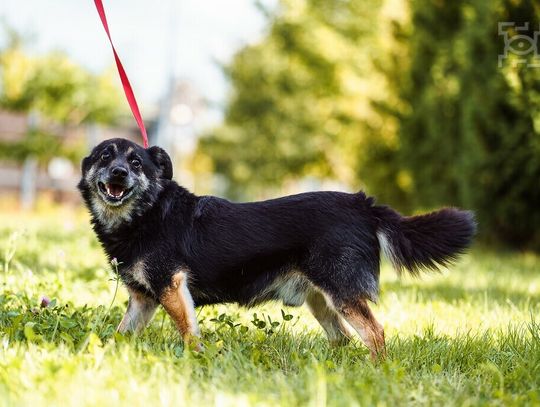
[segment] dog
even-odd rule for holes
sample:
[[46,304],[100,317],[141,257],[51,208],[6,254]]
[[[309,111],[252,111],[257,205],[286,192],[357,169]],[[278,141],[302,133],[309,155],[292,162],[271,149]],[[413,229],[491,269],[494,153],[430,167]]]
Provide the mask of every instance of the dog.
[[213,196],[196,196],[172,180],[173,168],[170,157],[164,150],[156,146],[146,149],[126,139],[111,139],[98,144],[82,162],[82,178],[78,186],[90,214],[93,228],[109,259],[117,259],[119,274],[129,293],[128,309],[118,327],[119,332],[140,332],[150,321],[158,305],[162,305],[174,322],[185,342],[201,350],[195,307],[218,303],[236,303],[249,307],[274,299],[290,306],[307,305],[324,330],[331,343],[346,343],[355,329],[375,359],[385,354],[384,331],[367,304],[378,300],[381,250],[399,273],[405,270],[416,276],[422,269],[434,270],[452,263],[471,243],[476,227],[472,212],[449,208],[418,216],[405,217],[387,206],[376,205],[374,199],[362,193],[311,192],[258,202],[236,203]]

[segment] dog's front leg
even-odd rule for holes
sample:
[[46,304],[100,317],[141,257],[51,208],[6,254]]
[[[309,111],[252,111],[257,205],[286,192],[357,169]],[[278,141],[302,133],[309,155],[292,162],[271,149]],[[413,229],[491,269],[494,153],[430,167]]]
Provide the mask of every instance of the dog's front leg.
[[128,288],[129,298],[128,307],[124,316],[117,329],[119,333],[133,332],[137,333],[144,329],[152,317],[158,305],[158,303],[153,299],[132,289]]
[[160,302],[166,311],[173,320],[179,331],[186,345],[193,344],[195,350],[202,351],[202,346],[198,339],[200,335],[193,300],[187,286],[187,277],[185,272],[179,271],[171,278],[171,283],[164,291],[160,298]]

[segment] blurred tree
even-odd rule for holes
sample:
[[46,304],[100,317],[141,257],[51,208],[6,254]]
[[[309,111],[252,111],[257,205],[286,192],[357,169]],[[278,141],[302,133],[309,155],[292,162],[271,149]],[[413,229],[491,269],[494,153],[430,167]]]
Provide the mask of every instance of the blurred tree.
[[[537,184],[540,177],[540,68],[534,68],[540,61],[537,53],[531,52],[522,57],[510,52],[502,67],[498,67],[498,56],[504,52],[504,38],[499,36],[497,22],[514,22],[516,27],[529,23],[528,32],[516,32],[515,28],[509,28],[509,35],[522,34],[534,40],[534,31],[539,29],[540,4],[525,0],[449,0],[444,1],[418,0],[410,3],[411,21],[395,26],[393,47],[388,56],[378,61],[392,95],[376,102],[381,117],[397,124],[395,143],[383,144],[378,136],[380,128],[374,125],[364,141],[378,154],[369,155],[361,171],[384,163],[385,170],[374,173],[369,179],[370,190],[386,198],[398,198],[404,208],[427,208],[447,204],[476,209],[484,236],[515,246],[540,248],[540,189]],[[527,62],[519,62],[517,58],[525,58]]]
[[[37,114],[44,120],[63,126],[74,126],[86,123],[110,123],[118,117],[122,100],[119,90],[113,81],[113,70],[101,75],[92,74],[74,63],[63,53],[52,53],[37,57],[30,57],[24,51],[23,42],[17,33],[10,31],[8,33],[10,40],[7,47],[0,52],[0,109]],[[61,139],[50,131],[41,131],[39,126],[30,131],[24,140],[14,143],[0,142],[0,156],[22,161],[27,155],[35,155],[42,161],[46,161],[53,156],[59,154],[77,160],[81,157],[71,148],[63,148]]]
[[240,51],[225,71],[232,83],[232,92],[225,113],[225,124],[202,139],[199,145],[199,154],[206,154],[212,158],[215,171],[229,181],[228,195],[239,198],[259,193],[263,189],[308,175],[323,178],[332,178],[349,184],[354,182],[354,163],[358,146],[362,119],[369,108],[365,95],[370,69],[370,53],[375,51],[370,40],[375,33],[377,15],[381,0],[362,1],[326,0],[283,0],[275,13],[262,8],[270,20],[269,32],[263,40]]

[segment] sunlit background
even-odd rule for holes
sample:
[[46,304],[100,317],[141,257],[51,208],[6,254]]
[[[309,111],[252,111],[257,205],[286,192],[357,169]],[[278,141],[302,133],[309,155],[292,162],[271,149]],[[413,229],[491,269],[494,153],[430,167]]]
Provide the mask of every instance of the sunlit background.
[[[270,0],[264,1],[234,0],[180,1],[104,0],[112,35],[140,103],[152,143],[166,148],[175,161],[175,180],[197,193],[222,195],[235,200],[259,199],[308,190],[331,189],[350,191],[362,189],[408,214],[449,204],[476,210],[483,242],[515,248],[540,249],[540,100],[539,6],[532,1],[516,0],[433,1],[385,0]],[[44,203],[79,208],[80,202],[76,189],[81,158],[99,141],[113,136],[142,141],[123,95],[107,40],[92,1],[3,0],[0,5],[0,204],[3,209],[29,212]]]

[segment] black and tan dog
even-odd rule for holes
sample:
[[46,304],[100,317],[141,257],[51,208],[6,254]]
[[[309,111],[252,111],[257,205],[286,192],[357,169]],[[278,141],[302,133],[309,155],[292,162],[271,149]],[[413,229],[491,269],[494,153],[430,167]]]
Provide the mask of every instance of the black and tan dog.
[[375,205],[374,200],[362,193],[318,192],[295,195],[261,202],[235,203],[212,196],[196,196],[172,181],[172,164],[166,152],[158,147],[145,149],[127,140],[113,139],[100,143],[82,163],[82,178],[78,186],[91,213],[94,229],[109,258],[120,261],[119,272],[130,296],[127,312],[119,326],[119,332],[139,331],[147,325],[157,306],[161,304],[174,321],[184,339],[188,341],[199,335],[195,307],[207,304],[235,302],[248,307],[269,300],[281,300],[284,304],[297,306],[306,303],[333,343],[346,341],[350,335],[346,322],[358,332],[373,356],[385,353],[384,331],[371,312],[367,302],[377,300],[379,279],[380,254],[381,248],[398,271],[404,269],[416,275],[421,268],[435,269],[450,262],[469,245],[476,228],[472,213],[455,209],[445,209],[421,216],[403,217],[388,207]]

